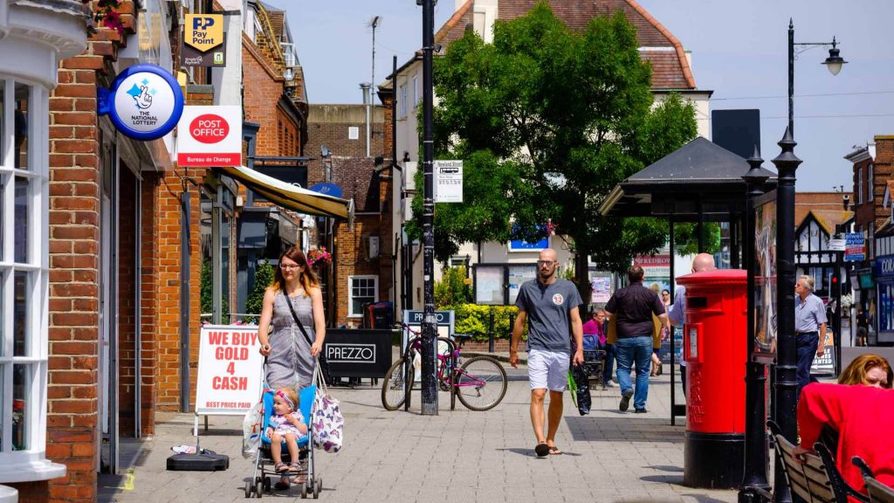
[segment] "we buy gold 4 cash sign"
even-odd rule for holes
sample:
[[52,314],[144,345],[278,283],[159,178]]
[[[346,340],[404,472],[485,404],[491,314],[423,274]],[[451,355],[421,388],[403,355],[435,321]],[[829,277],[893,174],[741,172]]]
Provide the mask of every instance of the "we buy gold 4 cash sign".
[[237,325],[229,326],[206,325],[202,327],[200,335],[199,361],[196,391],[196,414],[212,415],[210,414],[235,415],[242,414],[259,400],[262,384],[263,357],[259,352],[260,345],[257,334],[257,327]]

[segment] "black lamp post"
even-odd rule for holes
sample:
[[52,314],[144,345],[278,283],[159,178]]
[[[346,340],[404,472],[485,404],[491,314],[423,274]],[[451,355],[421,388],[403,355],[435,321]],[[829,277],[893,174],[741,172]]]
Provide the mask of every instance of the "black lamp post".
[[[743,481],[738,499],[740,503],[756,502],[760,499],[755,489],[770,489],[767,478],[768,448],[764,422],[766,417],[765,397],[766,369],[763,364],[752,359],[754,347],[754,316],[750,315],[747,318],[746,340],[747,338],[746,391],[745,452]],[[759,148],[755,145],[754,153],[747,161],[750,166],[749,171],[742,177],[746,184],[746,193],[743,226],[743,262],[747,272],[747,313],[753,313],[755,308],[754,292],[755,288],[755,230],[754,199],[764,193],[761,188],[768,178],[766,172],[760,169],[763,161],[760,157]]]
[[813,42],[805,43],[796,43],[794,40],[794,28],[792,19],[790,19],[788,34],[788,128],[792,136],[794,136],[793,117],[794,72],[795,46],[803,46],[807,48],[818,46],[830,46],[829,55],[823,63],[834,77],[841,71],[843,64],[848,63],[840,55],[840,51],[837,47],[838,44],[834,36],[832,42],[818,43]]
[[[797,426],[795,418],[797,401],[797,354],[795,333],[794,298],[795,273],[794,250],[795,172],[801,161],[793,152],[796,145],[790,130],[786,129],[784,137],[778,144],[782,149],[781,153],[772,161],[777,168],[778,176],[776,205],[777,217],[776,242],[777,285],[776,289],[777,301],[776,317],[777,321],[777,350],[775,370],[775,387],[774,418],[779,425],[785,438],[796,444]],[[781,462],[777,463],[775,473],[775,498],[777,502],[791,500]]]
[[422,5],[423,11],[423,158],[424,191],[423,214],[423,267],[424,315],[422,324],[421,399],[421,415],[438,415],[438,401],[435,358],[435,342],[437,335],[436,321],[434,309],[433,279],[434,275],[434,225],[433,162],[434,153],[433,144],[433,89],[434,7],[435,0],[417,0],[417,5]]

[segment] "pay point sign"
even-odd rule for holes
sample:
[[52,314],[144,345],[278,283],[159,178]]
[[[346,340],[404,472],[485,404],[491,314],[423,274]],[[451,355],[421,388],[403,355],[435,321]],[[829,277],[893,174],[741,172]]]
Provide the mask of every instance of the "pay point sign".
[[201,328],[196,398],[196,415],[218,414],[223,415],[237,415],[242,414],[259,400],[262,384],[262,376],[263,358],[259,352],[260,345],[257,334],[257,326],[218,326],[208,325]]

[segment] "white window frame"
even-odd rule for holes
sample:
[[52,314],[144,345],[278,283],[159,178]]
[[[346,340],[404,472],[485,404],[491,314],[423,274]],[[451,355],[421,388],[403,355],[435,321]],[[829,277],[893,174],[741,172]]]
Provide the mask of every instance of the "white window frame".
[[406,119],[408,112],[408,97],[407,82],[405,82],[399,86],[399,90],[398,115],[398,119]]
[[[0,193],[2,246],[0,250],[0,309],[2,313],[2,354],[0,358],[0,388],[2,395],[0,414],[0,444],[0,483],[45,480],[65,476],[66,466],[48,461],[45,457],[47,429],[49,263],[49,131],[48,90],[41,85],[0,75],[0,90],[5,106],[2,133],[5,137],[0,139]],[[28,86],[28,169],[14,169],[14,108],[16,84]],[[13,378],[15,365],[27,365],[30,384],[23,397],[26,407],[21,420],[26,427],[22,437],[27,448],[13,451]],[[22,224],[15,219],[15,179],[28,179],[28,198],[26,238],[28,244],[24,262],[15,262],[15,227]],[[15,274],[24,272],[29,276],[26,285],[26,320],[19,320],[25,327],[25,355],[14,357]]]
[[868,170],[867,181],[867,196],[866,198],[867,202],[872,202],[874,205],[874,163],[870,162],[867,169]]
[[864,192],[863,167],[861,166],[857,168],[857,177],[858,175],[857,184],[857,205],[863,204],[864,198]]
[[372,302],[374,303],[379,301],[379,277],[376,275],[352,275],[348,277],[347,285],[348,299],[348,317],[363,317],[363,312],[355,312],[353,308],[354,300],[353,290],[354,284],[354,280],[362,279],[365,280],[372,280],[373,284],[373,297]]

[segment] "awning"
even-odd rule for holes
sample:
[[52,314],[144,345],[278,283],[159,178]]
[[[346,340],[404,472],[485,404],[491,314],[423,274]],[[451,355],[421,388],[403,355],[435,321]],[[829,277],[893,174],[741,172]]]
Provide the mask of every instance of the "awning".
[[310,215],[333,217],[345,219],[350,219],[353,214],[353,201],[339,198],[304,189],[242,166],[217,168],[223,173],[234,178],[270,201],[282,207],[298,212]]

